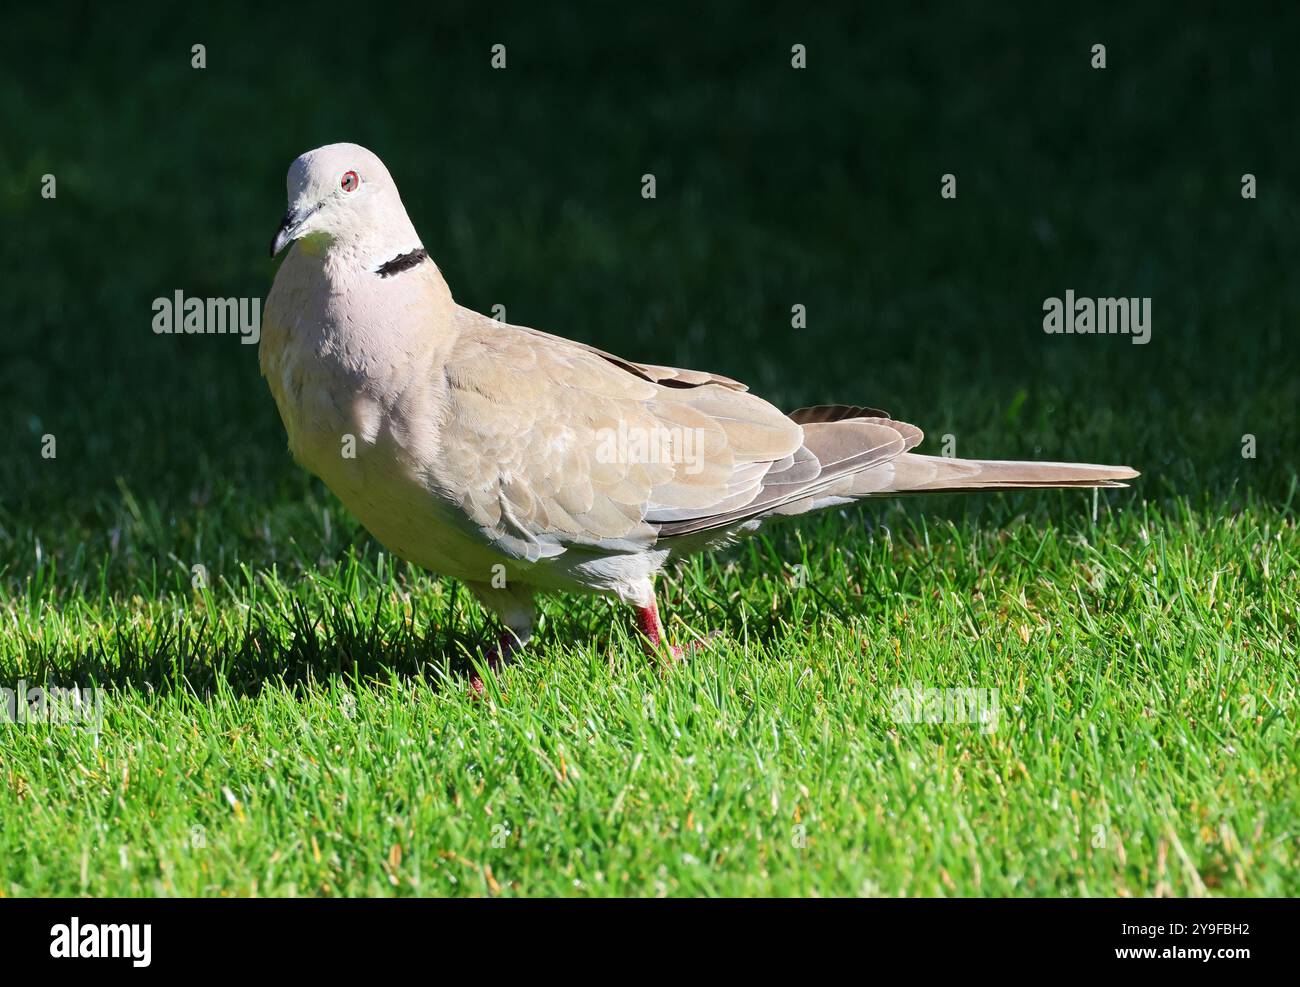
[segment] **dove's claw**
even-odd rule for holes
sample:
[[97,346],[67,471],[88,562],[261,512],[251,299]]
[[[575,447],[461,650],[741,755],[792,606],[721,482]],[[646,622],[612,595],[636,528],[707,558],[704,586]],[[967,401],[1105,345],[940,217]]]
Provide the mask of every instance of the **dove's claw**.
[[653,601],[647,606],[637,608],[637,626],[643,638],[647,655],[653,658],[662,658],[665,652],[673,662],[685,660],[689,655],[705,646],[705,641],[691,641],[685,647],[667,642],[656,605]]
[[[490,671],[495,672],[508,662],[518,647],[516,639],[510,632],[506,631],[500,634],[496,644],[483,655],[483,662]],[[470,686],[471,698],[478,698],[483,696],[485,692],[485,684],[481,675],[476,671],[471,675]]]

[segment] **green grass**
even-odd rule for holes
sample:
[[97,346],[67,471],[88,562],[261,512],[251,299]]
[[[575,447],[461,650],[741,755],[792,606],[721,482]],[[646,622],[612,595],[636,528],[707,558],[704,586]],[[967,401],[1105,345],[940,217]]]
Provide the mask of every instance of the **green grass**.
[[[703,561],[668,588],[674,617],[722,636],[687,667],[662,674],[647,664],[612,609],[601,602],[553,603],[539,645],[492,684],[488,703],[468,699],[458,638],[478,621],[451,587],[361,549],[304,577],[261,572],[202,593],[177,590],[119,603],[90,591],[59,612],[36,603],[13,606],[20,633],[48,649],[30,673],[80,681],[107,667],[126,683],[111,688],[102,733],[30,727],[4,737],[5,816],[0,838],[7,893],[180,894],[1007,894],[1296,893],[1298,868],[1295,616],[1298,548],[1293,525],[1252,515],[1212,521],[1195,512],[1168,518],[1140,508],[1090,523],[1084,496],[1061,497],[1054,524],[923,524],[900,512],[872,537],[833,517],[794,536],[750,543],[733,561]],[[895,691],[919,685],[998,689],[999,717],[991,733],[971,723],[895,723]],[[64,672],[56,657],[79,648],[86,658]]]
[[[0,683],[104,688],[102,729],[0,725],[0,894],[1300,895],[1297,439],[1300,221],[1294,120],[1300,70],[1279,44],[1280,25],[1244,13],[1171,27],[1156,15],[1091,13],[1055,23],[1034,12],[844,18],[695,11],[690,21],[522,13],[487,22],[469,8],[414,16],[401,36],[362,16],[344,32],[273,9],[188,23],[133,31],[91,10],[56,44],[2,53],[0,196]],[[1130,462],[1145,475],[1126,491],[1072,492],[882,502],[768,529],[761,538],[676,571],[660,588],[675,638],[716,634],[688,665],[664,673],[644,660],[625,612],[598,599],[550,598],[529,652],[471,702],[466,680],[489,626],[463,589],[387,556],[319,483],[294,468],[252,349],[231,339],[154,337],[150,300],[172,293],[264,296],[275,271],[264,250],[283,210],[283,169],[300,150],[342,138],[369,144],[388,161],[427,245],[463,303],[645,360],[725,372],[786,407],[826,400],[871,402],[956,443],[958,455]],[[1065,292],[1152,296],[1152,343],[1043,335],[1041,300]],[[996,689],[997,726],[897,721],[897,689]],[[15,13],[2,45],[53,30],[38,14]],[[1087,69],[1087,48],[1100,37],[1110,49],[1105,73]],[[511,68],[487,70],[490,45],[506,40]],[[793,42],[808,44],[809,70],[787,68]],[[938,198],[941,173],[958,174],[959,199]],[[194,41],[209,45],[209,69],[188,68]],[[1239,198],[1244,171],[1259,175],[1260,199]],[[658,174],[659,199],[640,200],[640,175]],[[808,328],[789,329],[793,303],[808,305]],[[52,171],[58,199],[35,192]]]

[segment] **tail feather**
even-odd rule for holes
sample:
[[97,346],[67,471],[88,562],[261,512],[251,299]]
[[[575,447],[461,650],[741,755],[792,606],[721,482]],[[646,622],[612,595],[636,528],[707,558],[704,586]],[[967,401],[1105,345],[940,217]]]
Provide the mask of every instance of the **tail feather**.
[[1003,491],[1040,488],[1110,488],[1128,486],[1122,481],[1139,476],[1138,472],[1126,466],[1023,461],[968,460],[907,453],[892,459],[893,475],[882,489],[879,477],[871,478],[870,489],[853,490],[859,496],[887,496],[902,493],[930,493],[972,491]]
[[1129,467],[1097,464],[954,459],[910,453],[923,437],[920,428],[891,419],[875,409],[846,405],[826,405],[800,409],[789,417],[803,429],[803,445],[796,453],[772,464],[758,491],[746,490],[748,496],[737,506],[727,502],[725,510],[693,510],[683,513],[659,511],[650,521],[658,525],[660,537],[700,535],[720,529],[731,532],[756,525],[761,517],[794,516],[871,497],[968,491],[1008,491],[1041,488],[1111,488],[1128,486],[1123,481],[1140,475]]

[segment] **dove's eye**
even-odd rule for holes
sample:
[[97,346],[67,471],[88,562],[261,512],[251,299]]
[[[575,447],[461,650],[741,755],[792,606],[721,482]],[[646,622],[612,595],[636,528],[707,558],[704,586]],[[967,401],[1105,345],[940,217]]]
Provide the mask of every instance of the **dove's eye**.
[[347,171],[342,177],[341,182],[341,186],[344,191],[350,192],[356,189],[359,185],[360,181],[359,177],[355,171]]

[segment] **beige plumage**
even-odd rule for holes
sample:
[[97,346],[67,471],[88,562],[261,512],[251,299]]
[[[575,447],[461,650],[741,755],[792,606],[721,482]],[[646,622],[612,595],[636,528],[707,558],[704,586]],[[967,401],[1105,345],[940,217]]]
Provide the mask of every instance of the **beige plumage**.
[[661,644],[652,579],[671,559],[724,544],[773,516],[793,515],[866,497],[937,491],[1116,485],[1137,474],[1128,467],[945,459],[912,454],[922,431],[870,408],[828,405],[785,414],[735,381],[715,374],[636,363],[566,339],[492,320],[456,304],[436,265],[426,255],[383,162],[360,146],[339,143],[311,151],[294,161],[287,176],[290,205],[272,253],[293,242],[267,301],[260,347],[261,366],[279,408],[295,459],[321,478],[379,541],[401,558],[464,581],[509,629],[505,650],[528,639],[538,591],[586,591],[616,595],[637,607],[650,645]]

